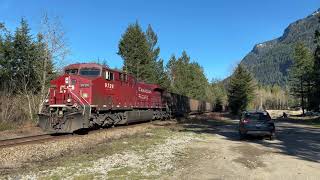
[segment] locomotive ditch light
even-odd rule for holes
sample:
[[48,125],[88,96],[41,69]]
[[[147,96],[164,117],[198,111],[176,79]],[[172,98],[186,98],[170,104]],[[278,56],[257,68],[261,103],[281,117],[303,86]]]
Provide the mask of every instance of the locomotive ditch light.
[[71,103],[71,99],[69,97],[67,100],[67,103]]
[[65,84],[69,84],[69,78],[67,77],[65,77]]
[[82,97],[84,98],[88,98],[88,93],[82,93]]

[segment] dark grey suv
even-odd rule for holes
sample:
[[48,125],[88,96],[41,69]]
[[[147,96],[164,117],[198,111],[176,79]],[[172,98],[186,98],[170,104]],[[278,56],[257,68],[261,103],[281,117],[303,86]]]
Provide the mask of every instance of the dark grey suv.
[[271,140],[274,138],[275,134],[275,127],[274,122],[267,111],[246,111],[242,113],[239,123],[239,134],[241,139],[245,138],[247,134],[253,135],[264,136],[268,136]]

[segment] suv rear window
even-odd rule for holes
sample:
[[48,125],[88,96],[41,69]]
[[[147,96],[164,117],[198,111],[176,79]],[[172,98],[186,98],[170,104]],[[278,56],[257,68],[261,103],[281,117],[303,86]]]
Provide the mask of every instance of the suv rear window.
[[269,115],[266,113],[245,113],[244,115],[244,119],[246,119],[260,121],[270,120],[271,119]]

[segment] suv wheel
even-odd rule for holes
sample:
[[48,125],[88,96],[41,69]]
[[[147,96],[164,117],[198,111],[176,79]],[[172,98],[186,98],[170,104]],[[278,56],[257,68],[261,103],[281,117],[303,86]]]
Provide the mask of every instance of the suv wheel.
[[239,133],[240,140],[242,140],[246,138],[246,134],[241,132],[240,130]]
[[269,136],[269,140],[273,140],[275,136],[275,132],[271,132],[271,135]]

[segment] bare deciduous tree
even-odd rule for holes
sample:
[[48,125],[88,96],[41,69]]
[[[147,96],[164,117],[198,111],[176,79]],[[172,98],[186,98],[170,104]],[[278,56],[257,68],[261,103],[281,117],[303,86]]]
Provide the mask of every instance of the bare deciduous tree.
[[[45,47],[45,51],[44,56],[42,59],[43,63],[42,62],[43,67],[42,71],[40,75],[41,75],[41,102],[44,102],[45,99],[47,94],[47,89],[46,83],[48,79],[47,74],[48,74],[47,69],[50,62],[52,62],[56,65],[55,69],[58,73],[59,72],[65,64],[65,58],[69,53],[69,49],[66,42],[65,35],[62,24],[58,17],[56,17],[51,20],[47,14],[46,12],[43,16],[41,23],[41,29],[40,33],[43,39]],[[39,112],[40,114],[41,110],[43,103],[39,103]]]

